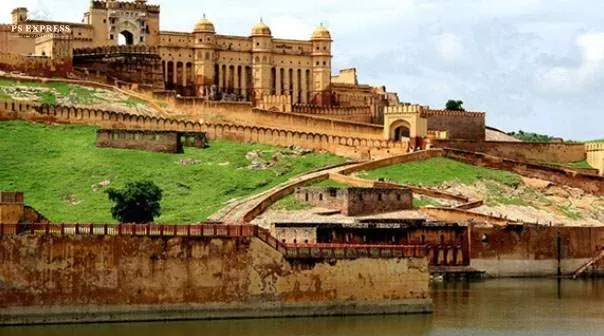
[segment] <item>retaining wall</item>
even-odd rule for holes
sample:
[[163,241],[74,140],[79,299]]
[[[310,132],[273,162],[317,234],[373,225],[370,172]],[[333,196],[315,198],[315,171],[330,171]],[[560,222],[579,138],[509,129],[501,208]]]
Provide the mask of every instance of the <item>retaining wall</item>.
[[604,176],[604,143],[590,143],[585,145],[586,155],[586,159],[589,164],[594,168],[599,170],[599,174]]
[[64,236],[27,234],[0,238],[0,255],[3,265],[0,269],[0,324],[14,324],[197,319],[400,313],[431,312],[427,259],[412,257],[381,259],[358,258],[331,262],[289,262],[277,251],[256,238],[249,239],[186,237],[92,236],[81,235]]

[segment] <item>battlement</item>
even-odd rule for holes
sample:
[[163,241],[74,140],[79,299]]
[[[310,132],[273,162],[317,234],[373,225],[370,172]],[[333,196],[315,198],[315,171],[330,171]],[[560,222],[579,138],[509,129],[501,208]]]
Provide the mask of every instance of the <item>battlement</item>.
[[153,13],[159,13],[160,9],[160,5],[147,5],[145,1],[137,1],[133,2],[121,1],[97,1],[92,1],[92,9],[105,9],[128,10],[142,10],[147,11]]
[[600,143],[589,143],[585,144],[586,148],[586,151],[603,151],[604,153],[604,142]]
[[135,54],[158,54],[159,51],[157,47],[153,47],[144,45],[121,45],[119,46],[108,46],[89,48],[79,48],[73,50],[73,55],[76,56],[86,55],[107,54],[122,54],[126,53]]
[[422,117],[436,116],[459,117],[463,117],[467,118],[470,117],[481,118],[485,118],[486,114],[485,112],[471,112],[463,111],[441,110],[433,110],[428,108],[428,109],[422,111]]
[[405,103],[401,103],[401,104],[393,106],[388,106],[384,108],[384,114],[389,114],[410,113],[419,113],[429,109],[429,106],[425,106],[417,104]]
[[262,97],[262,101],[265,105],[278,104],[291,104],[291,96],[289,95],[266,95]]

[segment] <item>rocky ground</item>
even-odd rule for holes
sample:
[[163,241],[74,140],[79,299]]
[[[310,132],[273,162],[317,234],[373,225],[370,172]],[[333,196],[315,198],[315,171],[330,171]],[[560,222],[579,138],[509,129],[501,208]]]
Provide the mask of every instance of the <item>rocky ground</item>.
[[514,187],[491,181],[479,181],[470,185],[453,182],[442,184],[439,189],[455,193],[461,193],[473,199],[485,199],[485,205],[472,210],[479,213],[499,215],[528,222],[550,223],[577,226],[590,225],[600,226],[604,224],[604,197],[599,197],[585,192],[580,189],[556,185],[542,180],[523,178],[522,183]]

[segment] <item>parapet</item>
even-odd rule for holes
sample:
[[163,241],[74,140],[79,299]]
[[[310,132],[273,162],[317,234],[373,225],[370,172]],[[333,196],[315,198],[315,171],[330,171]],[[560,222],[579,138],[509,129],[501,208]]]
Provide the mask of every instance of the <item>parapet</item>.
[[401,104],[393,106],[388,106],[384,108],[384,114],[390,114],[411,113],[419,113],[424,111],[430,107],[428,106],[424,106],[417,104],[405,103],[401,103]]
[[486,114],[485,112],[474,112],[464,111],[442,110],[435,110],[427,108],[422,113],[422,117],[439,116],[443,116],[464,117],[466,118],[471,117],[480,118],[484,118]]
[[158,54],[158,48],[145,45],[121,45],[119,46],[108,46],[89,48],[79,48],[73,50],[73,55],[76,56],[83,55],[106,54],[126,53],[137,54]]

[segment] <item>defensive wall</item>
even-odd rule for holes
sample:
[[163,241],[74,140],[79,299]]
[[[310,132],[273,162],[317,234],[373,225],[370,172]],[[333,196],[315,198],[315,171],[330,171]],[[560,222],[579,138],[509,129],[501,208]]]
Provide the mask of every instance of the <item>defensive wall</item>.
[[44,77],[66,77],[72,70],[72,64],[71,60],[58,60],[40,56],[27,56],[18,54],[6,53],[0,53],[0,71],[25,73],[29,75]]
[[576,171],[570,168],[561,167],[536,163],[520,161],[480,153],[447,148],[443,151],[445,157],[474,165],[510,171],[523,176],[541,179],[562,185],[578,188],[596,195],[604,195],[604,178],[595,174],[587,174]]
[[586,159],[589,164],[593,167],[599,170],[600,175],[604,176],[604,143],[589,143],[585,145],[586,155]]
[[203,133],[167,131],[132,129],[98,129],[96,136],[96,147],[102,147],[132,149],[137,149],[160,152],[171,153],[183,153],[183,146],[202,148],[206,147],[206,135]]
[[466,112],[462,111],[434,110],[429,109],[427,110],[423,110],[420,115],[427,120],[427,127],[428,131],[446,131],[448,138],[453,139],[484,140],[486,135],[485,126],[485,112]]
[[145,116],[109,111],[53,105],[41,105],[22,101],[9,100],[0,102],[0,119],[23,119],[36,121],[91,124],[107,128],[117,128],[159,130],[170,130],[188,132],[205,132],[209,139],[222,139],[253,143],[257,143],[281,146],[297,145],[319,151],[323,150],[354,159],[368,159],[385,157],[408,152],[407,143],[365,138],[356,136],[340,136],[321,133],[287,130],[275,128],[224,124],[220,123],[206,123],[188,120],[181,120],[152,116]]
[[307,114],[326,117],[326,118],[343,120],[362,123],[375,123],[375,121],[370,106],[331,106],[309,105],[301,105],[297,104],[292,106],[292,112],[302,114]]
[[479,270],[486,271],[488,275],[496,277],[517,276],[550,276],[558,274],[558,268],[561,275],[569,275],[573,273],[581,266],[597,255],[604,247],[604,227],[562,227],[538,225],[510,225],[506,226],[472,225],[470,237],[471,253],[471,267]]
[[0,324],[17,324],[234,318],[431,312],[428,265],[423,248],[392,246],[302,246],[287,248],[275,239],[263,239],[253,226],[230,226],[218,224],[189,226],[121,225],[82,225],[78,226],[42,225],[32,229],[32,233],[0,237],[0,256],[4,266],[0,270]]
[[474,152],[479,152],[491,155],[522,161],[538,161],[551,163],[555,162],[562,163],[581,161],[586,159],[586,146],[582,144],[546,143],[511,142],[497,141],[480,141],[458,140],[450,140],[430,139],[431,147],[447,148],[451,148]]

